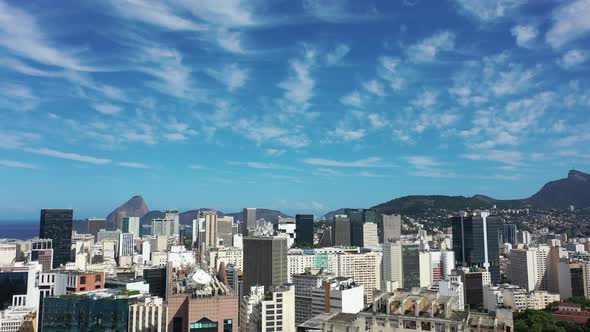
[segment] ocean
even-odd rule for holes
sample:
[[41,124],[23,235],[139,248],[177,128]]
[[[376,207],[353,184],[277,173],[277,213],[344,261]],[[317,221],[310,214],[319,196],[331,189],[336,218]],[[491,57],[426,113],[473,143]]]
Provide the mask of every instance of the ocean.
[[24,240],[33,238],[38,236],[39,232],[39,221],[14,221],[4,220],[0,222],[0,238],[4,238],[19,239]]

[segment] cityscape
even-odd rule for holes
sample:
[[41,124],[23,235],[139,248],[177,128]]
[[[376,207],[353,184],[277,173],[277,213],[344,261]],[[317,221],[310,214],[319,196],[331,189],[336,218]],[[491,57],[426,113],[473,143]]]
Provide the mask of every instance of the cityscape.
[[0,295],[0,332],[529,332],[590,332],[590,15],[590,0],[120,0],[86,1],[0,0]]

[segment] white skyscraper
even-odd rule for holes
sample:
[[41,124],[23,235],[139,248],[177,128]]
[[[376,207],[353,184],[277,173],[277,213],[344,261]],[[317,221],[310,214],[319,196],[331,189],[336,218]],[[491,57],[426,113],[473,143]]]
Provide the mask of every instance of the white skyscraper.
[[375,248],[379,247],[378,228],[377,224],[375,223],[369,222],[363,224],[363,247],[368,248]]
[[122,231],[126,233],[131,233],[135,235],[135,237],[140,237],[140,218],[138,217],[123,217],[122,223],[123,227]]
[[508,278],[512,280],[512,284],[517,285],[528,291],[537,290],[547,290],[548,286],[547,264],[549,251],[549,246],[541,246],[527,249],[512,249],[509,254],[510,262],[508,266]]
[[120,233],[119,240],[119,257],[124,256],[133,256],[134,252],[134,234],[132,233]]

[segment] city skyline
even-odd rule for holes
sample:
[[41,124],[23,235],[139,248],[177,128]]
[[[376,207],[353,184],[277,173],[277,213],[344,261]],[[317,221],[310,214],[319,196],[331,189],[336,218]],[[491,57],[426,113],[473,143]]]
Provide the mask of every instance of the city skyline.
[[74,218],[102,217],[135,194],[143,195],[151,209],[211,207],[225,212],[237,212],[246,206],[276,209],[292,215],[303,213],[323,214],[341,207],[367,207],[409,194],[487,195],[503,199],[528,197],[548,181],[565,177],[569,168],[590,169],[587,128],[590,124],[589,63],[590,1],[495,1],[456,0],[432,3],[421,1],[254,1],[228,1],[223,8],[215,2],[171,0],[154,3],[110,1],[96,4],[0,1],[0,118],[0,179],[5,189],[0,197],[0,219],[38,219],[41,207],[74,208]]

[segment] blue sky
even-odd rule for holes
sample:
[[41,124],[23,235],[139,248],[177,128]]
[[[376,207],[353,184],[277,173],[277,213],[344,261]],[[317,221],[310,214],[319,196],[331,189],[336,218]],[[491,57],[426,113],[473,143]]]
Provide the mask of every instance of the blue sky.
[[303,212],[319,214],[344,206],[367,207],[405,194],[485,194],[500,198],[528,197],[549,180],[564,177],[571,167],[589,171],[590,113],[590,0],[561,1],[477,0],[428,1],[262,0],[70,1],[0,1],[0,219],[36,218],[41,207],[74,207],[76,217],[102,216],[134,194],[142,194],[152,209],[213,207],[227,212],[250,206],[274,208],[290,213]]

